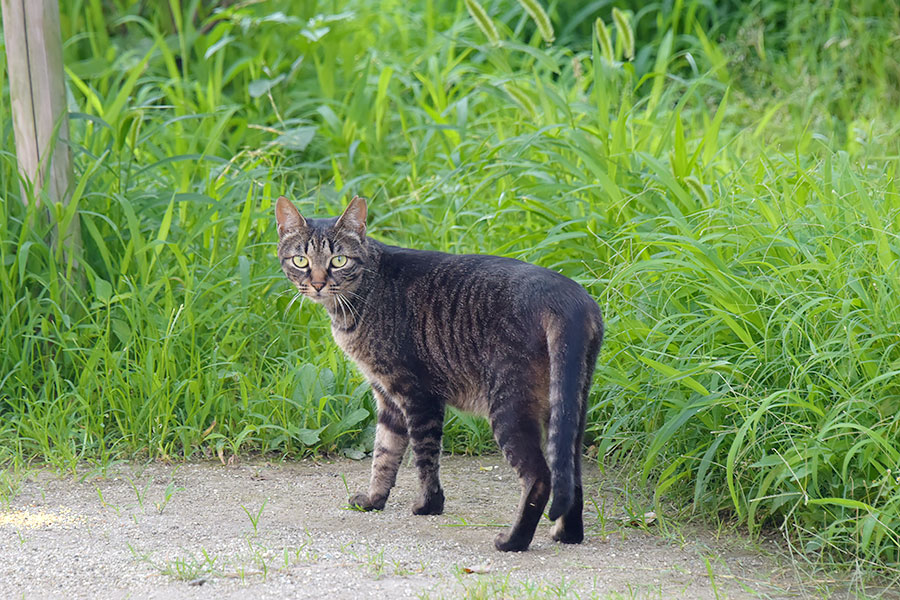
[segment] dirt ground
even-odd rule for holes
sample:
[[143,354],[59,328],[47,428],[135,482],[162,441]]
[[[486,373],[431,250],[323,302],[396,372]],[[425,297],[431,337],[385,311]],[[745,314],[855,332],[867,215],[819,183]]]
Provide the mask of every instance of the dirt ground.
[[498,455],[478,458],[444,457],[441,468],[447,503],[442,516],[415,517],[409,511],[417,489],[414,469],[405,464],[384,512],[363,513],[346,509],[347,492],[366,488],[370,461],[255,462],[226,466],[217,463],[122,465],[78,479],[45,471],[33,472],[7,507],[0,507],[0,598],[476,598],[693,598],[835,598],[799,581],[796,573],[772,546],[751,544],[735,534],[689,526],[660,529],[652,514],[639,523],[629,495],[610,488],[596,469],[586,473],[585,480],[591,499],[586,508],[587,539],[582,545],[566,546],[550,541],[548,520],[541,524],[529,552],[507,555],[493,550],[492,539],[512,518],[518,498],[518,480]]

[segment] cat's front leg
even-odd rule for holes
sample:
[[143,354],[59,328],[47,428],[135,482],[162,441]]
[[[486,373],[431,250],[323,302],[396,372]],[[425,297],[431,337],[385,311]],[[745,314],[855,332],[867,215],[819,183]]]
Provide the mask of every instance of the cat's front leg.
[[383,510],[391,489],[395,484],[397,472],[409,441],[406,418],[400,409],[379,386],[374,385],[373,390],[377,406],[377,419],[372,468],[369,487],[367,493],[357,493],[350,498],[349,502],[352,507],[364,510]]
[[442,514],[444,506],[444,496],[439,478],[439,465],[444,415],[444,406],[442,401],[430,398],[426,400],[419,399],[414,403],[410,403],[406,410],[408,429],[415,457],[415,463],[418,470],[420,486],[420,496],[414,504],[412,512],[417,515],[435,515]]

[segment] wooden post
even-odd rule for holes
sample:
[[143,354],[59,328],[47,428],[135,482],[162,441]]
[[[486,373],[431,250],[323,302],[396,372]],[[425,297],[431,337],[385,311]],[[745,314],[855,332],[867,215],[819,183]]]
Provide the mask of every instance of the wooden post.
[[[72,170],[68,141],[69,135],[67,115],[58,0],[0,0],[9,76],[10,92],[17,157],[20,175],[32,186],[36,203],[40,201],[39,192],[44,191],[51,203],[68,203]],[[68,255],[78,255],[80,250],[80,226],[76,216],[66,233],[57,232]],[[27,203],[28,198],[23,188],[22,200]]]

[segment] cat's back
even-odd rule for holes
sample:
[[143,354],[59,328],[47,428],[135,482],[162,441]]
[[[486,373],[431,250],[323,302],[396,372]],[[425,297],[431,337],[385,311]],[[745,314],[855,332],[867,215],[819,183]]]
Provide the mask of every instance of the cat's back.
[[512,258],[477,254],[454,254],[389,246],[384,246],[381,272],[386,279],[392,281],[396,289],[419,300],[449,300],[463,301],[467,304],[504,311],[520,309],[535,309],[542,306],[557,312],[578,308],[599,314],[599,306],[579,283],[552,270]]

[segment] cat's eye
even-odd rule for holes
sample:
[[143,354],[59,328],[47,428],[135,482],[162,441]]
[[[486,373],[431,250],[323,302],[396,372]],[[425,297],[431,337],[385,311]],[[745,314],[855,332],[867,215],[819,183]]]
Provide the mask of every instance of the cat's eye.
[[331,265],[336,268],[342,267],[346,265],[348,260],[346,256],[340,255],[335,255],[331,260]]
[[309,265],[309,261],[307,257],[303,256],[294,256],[292,259],[292,263],[298,268],[307,268]]

